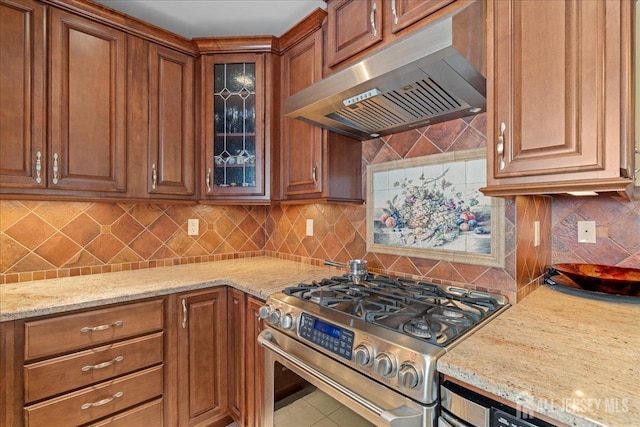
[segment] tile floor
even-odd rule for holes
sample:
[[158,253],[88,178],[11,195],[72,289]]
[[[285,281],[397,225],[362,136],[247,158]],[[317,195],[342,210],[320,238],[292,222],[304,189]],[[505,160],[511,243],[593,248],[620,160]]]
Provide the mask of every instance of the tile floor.
[[338,427],[342,426],[355,427],[368,427],[373,425],[338,402],[320,390],[316,390],[297,400],[292,403],[277,410],[275,416],[274,423],[274,427]]

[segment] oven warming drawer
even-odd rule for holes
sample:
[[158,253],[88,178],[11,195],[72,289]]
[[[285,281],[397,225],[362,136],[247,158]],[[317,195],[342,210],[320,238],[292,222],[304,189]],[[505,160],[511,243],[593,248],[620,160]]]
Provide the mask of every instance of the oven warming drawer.
[[286,367],[319,389],[330,395],[338,401],[377,426],[410,427],[435,427],[436,413],[436,401],[431,405],[422,405],[319,352],[274,329],[268,329],[261,332],[258,338],[259,343],[265,348],[265,427],[272,427],[274,416],[274,370],[276,362]]

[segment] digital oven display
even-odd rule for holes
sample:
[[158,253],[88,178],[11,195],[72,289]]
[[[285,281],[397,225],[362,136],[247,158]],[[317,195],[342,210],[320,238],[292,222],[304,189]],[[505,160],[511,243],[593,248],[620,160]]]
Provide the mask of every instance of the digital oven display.
[[300,325],[298,332],[300,336],[325,349],[348,360],[351,360],[353,347],[354,335],[353,331],[340,327],[316,318],[306,313],[302,313]]
[[341,335],[341,330],[337,327],[317,319],[314,322],[314,329],[322,332],[336,339],[339,339]]

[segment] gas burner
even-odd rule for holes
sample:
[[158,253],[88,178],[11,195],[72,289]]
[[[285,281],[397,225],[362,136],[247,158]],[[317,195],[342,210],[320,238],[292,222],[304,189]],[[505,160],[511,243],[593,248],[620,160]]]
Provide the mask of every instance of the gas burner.
[[403,331],[411,336],[439,343],[443,343],[447,339],[446,335],[442,329],[442,324],[438,322],[431,322],[425,319],[413,319],[406,322],[402,327]]
[[319,289],[312,290],[304,294],[303,294],[302,298],[310,301],[317,304],[321,304],[325,300],[330,299],[334,300],[340,298],[340,294],[337,291],[328,289],[318,288]]
[[450,308],[444,308],[441,313],[444,316],[450,318],[462,318],[464,317],[464,313],[462,311]]

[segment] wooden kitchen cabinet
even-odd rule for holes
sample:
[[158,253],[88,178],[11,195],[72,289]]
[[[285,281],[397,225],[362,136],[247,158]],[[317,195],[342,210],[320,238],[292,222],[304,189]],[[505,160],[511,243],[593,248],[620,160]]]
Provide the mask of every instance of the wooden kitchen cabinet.
[[178,365],[177,390],[178,406],[178,426],[209,425],[228,417],[227,360],[227,290],[224,286],[212,289],[176,295],[175,301],[179,315],[176,320],[178,345],[177,359]]
[[126,425],[140,425],[139,414],[147,414],[148,420],[159,420],[155,425],[163,424],[162,401],[164,391],[164,299],[150,300],[40,318],[0,323],[0,370],[3,380],[0,384],[0,425],[48,426],[60,426],[93,424],[107,426],[123,425],[119,420],[132,421]]
[[203,67],[202,72],[203,125],[204,131],[201,194],[201,199],[215,201],[243,200],[247,202],[251,200],[267,202],[269,198],[269,188],[270,156],[265,123],[266,105],[268,101],[266,95],[266,53],[230,53],[207,55],[202,60]]
[[49,121],[48,186],[55,189],[115,193],[126,192],[126,102],[125,98],[126,78],[126,50],[127,34],[116,29],[62,10],[50,8],[48,24],[49,28],[50,76]]
[[262,421],[264,413],[264,351],[257,341],[257,337],[263,328],[263,323],[258,314],[259,309],[264,305],[264,301],[254,297],[248,296],[246,300],[245,347],[246,358],[245,379],[246,400],[245,411],[246,413],[245,418],[246,426],[255,427],[262,427],[263,423]]
[[231,416],[238,425],[245,426],[245,362],[246,358],[245,341],[245,309],[246,305],[244,292],[238,290],[233,288],[228,288],[228,301],[227,306],[228,310],[227,319],[228,336],[227,353],[229,362],[227,371],[228,381],[229,408]]
[[456,0],[382,0],[385,7],[385,17],[390,23],[390,32],[395,33],[415,23],[421,19],[433,13],[455,1]]
[[194,109],[194,58],[190,56],[153,43],[149,43],[149,134],[148,157],[149,161],[147,190],[149,194],[176,195],[190,196],[195,194],[195,180],[194,176],[195,166]]
[[[447,14],[434,15],[457,0],[327,0],[327,6],[328,15],[326,29],[326,64],[328,68],[325,72],[331,72],[333,68],[339,68],[343,62],[356,56],[360,57],[372,50],[378,49],[400,38],[407,33],[403,31],[415,25],[427,24],[427,18],[433,16],[435,21]],[[465,7],[467,2],[462,2],[451,7]]]
[[505,196],[524,194],[544,194],[574,191],[630,191],[633,165],[632,144],[633,137],[632,53],[632,2],[587,1],[539,2],[535,0],[499,1],[488,1],[488,66],[487,89],[488,118],[487,135],[488,147],[487,186],[482,190],[486,195]]
[[328,18],[327,29],[327,65],[331,67],[383,40],[382,24],[383,20],[382,0],[328,0],[327,5]]
[[[340,202],[362,202],[361,167],[362,158],[360,141],[326,131],[317,126],[295,119],[283,117],[282,128],[281,164],[282,168],[282,200]],[[322,78],[322,41],[321,20],[316,18],[316,30],[298,39],[291,39],[290,46],[285,48],[282,58],[282,93],[283,99],[309,86]]]
[[45,23],[46,6],[31,0],[0,0],[0,56],[2,63],[0,70],[0,191],[9,187],[16,188],[42,188],[46,187],[47,161],[45,124],[46,114],[46,42]]

